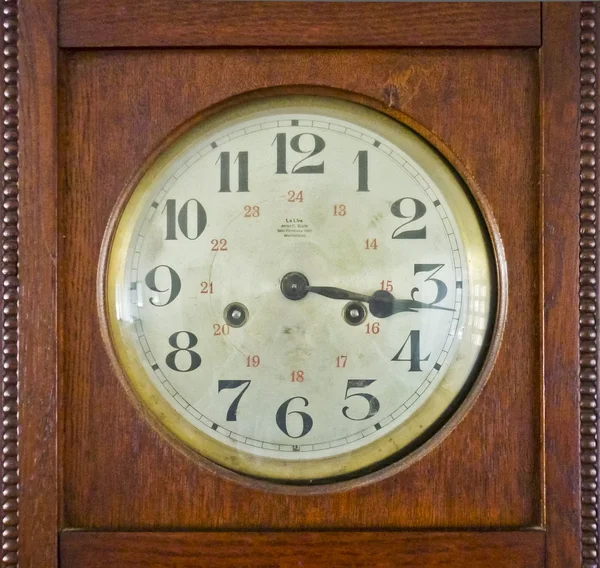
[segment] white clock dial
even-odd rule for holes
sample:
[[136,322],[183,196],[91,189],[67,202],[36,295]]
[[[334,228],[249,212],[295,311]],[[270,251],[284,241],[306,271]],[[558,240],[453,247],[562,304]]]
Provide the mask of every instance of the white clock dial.
[[243,105],[199,123],[160,155],[131,193],[116,225],[103,282],[112,343],[132,389],[169,430],[205,457],[228,468],[259,477],[296,482],[327,481],[373,469],[432,432],[473,382],[489,341],[495,300],[494,268],[484,228],[462,184],[436,152],[407,127],[358,104],[317,97],[278,97]]

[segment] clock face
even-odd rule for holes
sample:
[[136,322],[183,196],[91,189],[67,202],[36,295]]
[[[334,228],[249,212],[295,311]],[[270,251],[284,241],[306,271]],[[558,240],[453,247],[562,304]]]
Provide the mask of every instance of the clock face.
[[198,123],[160,154],[127,197],[107,235],[107,266],[102,275],[102,295],[111,345],[131,391],[165,428],[200,455],[229,469],[252,476],[292,483],[323,483],[368,472],[399,457],[431,435],[457,406],[478,374],[490,340],[496,307],[496,273],[489,238],[468,191],[447,163],[413,131],[385,115],[360,105],[328,97],[271,97],[235,107]]

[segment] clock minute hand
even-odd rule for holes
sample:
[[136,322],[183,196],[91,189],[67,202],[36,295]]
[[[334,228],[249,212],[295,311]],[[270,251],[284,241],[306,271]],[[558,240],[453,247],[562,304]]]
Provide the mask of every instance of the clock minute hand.
[[421,309],[434,309],[446,311],[454,311],[453,309],[426,303],[411,299],[397,299],[389,292],[378,290],[369,299],[369,308],[372,315],[378,318],[385,318],[397,313],[410,312],[415,312]]
[[370,312],[374,317],[381,318],[385,318],[398,313],[409,312],[416,312],[421,309],[433,309],[447,311],[454,311],[453,309],[426,303],[411,299],[397,299],[390,293],[386,291],[377,291],[371,295],[367,295],[349,291],[338,287],[320,286],[312,286],[308,285],[305,290],[333,299],[357,301],[368,303]]

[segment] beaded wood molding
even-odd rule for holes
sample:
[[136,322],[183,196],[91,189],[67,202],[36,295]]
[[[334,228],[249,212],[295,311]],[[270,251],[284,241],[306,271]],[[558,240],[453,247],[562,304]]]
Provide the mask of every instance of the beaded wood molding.
[[18,276],[18,185],[19,179],[18,156],[19,141],[18,114],[19,105],[18,100],[19,89],[18,74],[18,0],[3,0],[3,163],[2,272],[2,358],[3,368],[2,403],[2,566],[6,568],[19,566],[19,500],[18,419],[18,362],[17,358],[19,281]]
[[581,460],[582,568],[598,568],[598,486],[597,453],[598,436],[597,395],[598,378],[597,365],[597,286],[596,191],[596,99],[596,6],[592,3],[582,3],[580,11],[581,18],[580,51],[580,249],[580,284],[579,288],[580,302],[580,382]]

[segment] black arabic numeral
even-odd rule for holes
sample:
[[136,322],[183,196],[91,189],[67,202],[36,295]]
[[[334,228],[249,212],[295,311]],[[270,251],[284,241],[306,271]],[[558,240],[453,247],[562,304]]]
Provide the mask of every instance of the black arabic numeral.
[[278,133],[275,137],[274,142],[276,145],[276,155],[277,165],[276,174],[287,174],[287,157],[286,159],[287,140],[286,133]]
[[[292,174],[320,174],[324,173],[324,163],[300,166],[302,163],[322,152],[326,145],[324,139],[315,134],[309,133],[304,133],[294,136],[290,141],[290,147],[294,152],[308,155],[299,161],[292,169]],[[277,163],[276,174],[287,174],[287,137],[286,133],[278,133],[273,141],[276,145],[276,153]],[[302,149],[301,144],[301,140],[306,140],[306,137],[311,137],[313,141],[312,148],[306,149]]]
[[[318,154],[325,148],[325,142],[323,138],[314,134],[304,133],[293,137],[290,142],[290,146],[295,152],[309,154],[296,164],[292,170],[292,173],[303,174],[324,173],[324,161],[316,165],[307,165],[299,167],[301,163]],[[312,149],[302,150],[300,144],[301,138],[307,136],[313,138],[313,145]]]
[[350,379],[347,383],[345,396],[345,400],[355,397],[360,397],[364,399],[368,402],[369,406],[367,414],[363,417],[359,418],[355,418],[349,415],[350,406],[345,406],[342,410],[343,415],[350,420],[359,421],[368,419],[375,415],[380,410],[380,404],[378,400],[375,396],[368,393],[359,393],[347,394],[352,389],[364,388],[367,387],[376,381],[375,379],[370,380],[354,379]]
[[[446,297],[448,288],[445,283],[439,279],[433,278],[444,266],[444,264],[414,264],[414,273],[415,275],[421,272],[432,272],[425,280],[425,282],[431,281],[436,284],[437,290],[436,296],[433,302],[429,303],[432,305],[439,303]],[[415,287],[411,289],[411,299],[416,300],[414,296],[419,290],[419,288]]]
[[[160,294],[166,292],[170,291],[170,295],[165,303],[159,303],[158,298],[154,298],[150,297],[149,302],[156,307],[163,307],[171,303],[178,295],[181,289],[181,281],[179,276],[175,270],[166,265],[159,265],[146,274],[145,282],[149,289]],[[170,282],[166,288],[158,288],[157,281],[157,272],[162,268],[167,269]],[[164,280],[159,274],[159,280]]]
[[173,199],[168,199],[165,207],[167,214],[166,240],[177,240],[176,231],[176,201]]
[[[297,399],[303,401],[305,408],[309,404],[307,399],[301,396],[297,396],[289,399],[282,404],[277,411],[276,416],[276,423],[282,432],[291,438],[300,438],[304,436],[312,429],[313,421],[310,415],[302,411],[290,411],[288,414],[288,408],[291,402]],[[288,432],[287,421],[289,416],[294,414],[298,415],[302,421],[302,430],[300,434],[295,436]]]
[[[201,356],[191,349],[199,343],[197,337],[192,333],[188,331],[179,331],[172,334],[169,338],[169,344],[175,349],[166,356],[165,361],[168,367],[179,372],[190,372],[201,366]],[[185,351],[189,356],[189,366],[186,368],[180,368],[177,364],[177,355]],[[179,337],[183,334],[187,335],[188,343],[185,347],[179,345]]]
[[[392,235],[392,239],[426,239],[426,227],[419,229],[414,229],[401,231],[402,228],[422,218],[426,212],[426,208],[425,204],[418,200],[410,197],[404,197],[391,204],[391,213],[396,217],[409,220],[395,229]],[[402,212],[402,202],[412,202],[414,205],[414,210],[412,214],[406,214]]]
[[354,163],[358,160],[358,187],[357,191],[369,191],[368,184],[368,152],[365,150],[360,150],[355,158]]
[[234,389],[244,385],[240,392],[234,399],[228,409],[226,416],[226,421],[237,421],[237,411],[240,400],[250,385],[251,381],[249,380],[218,380],[218,392],[224,389]]
[[[406,340],[396,355],[392,359],[392,361],[403,361],[410,362],[409,372],[422,371],[420,364],[423,361],[429,360],[430,354],[421,359],[420,352],[420,330],[411,330]],[[409,347],[410,351],[410,358],[402,358],[400,357],[408,342],[410,343]]]
[[202,205],[195,199],[191,199],[185,202],[177,215],[176,199],[168,199],[165,206],[167,217],[166,240],[177,240],[177,227],[183,236],[190,240],[195,240],[201,235],[205,228],[207,223],[207,218],[206,213]]
[[[235,161],[238,165],[238,192],[248,192],[248,151],[240,151],[237,155]],[[230,152],[222,152],[217,160],[220,164],[220,187],[219,192],[231,192],[230,181]]]

